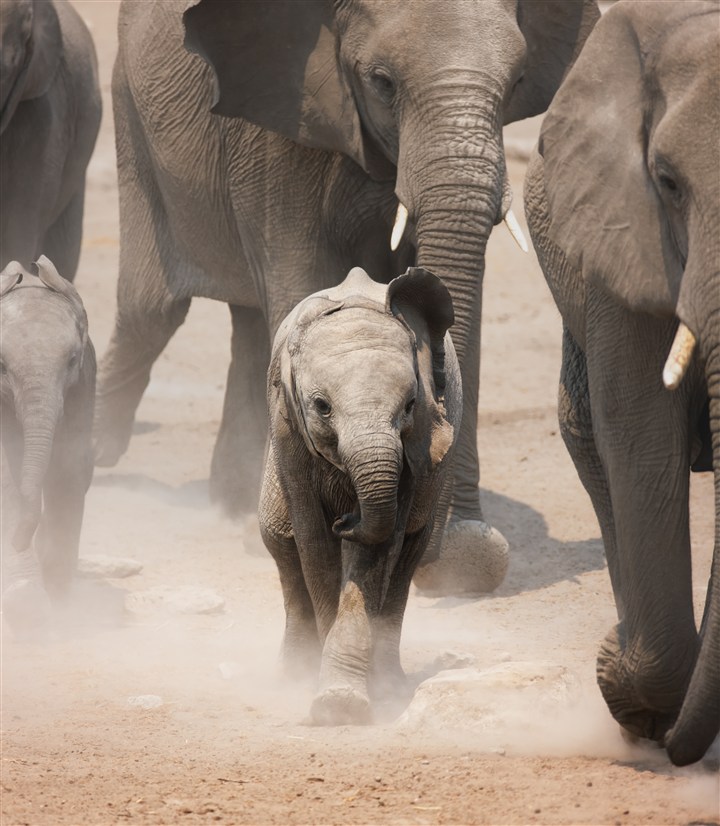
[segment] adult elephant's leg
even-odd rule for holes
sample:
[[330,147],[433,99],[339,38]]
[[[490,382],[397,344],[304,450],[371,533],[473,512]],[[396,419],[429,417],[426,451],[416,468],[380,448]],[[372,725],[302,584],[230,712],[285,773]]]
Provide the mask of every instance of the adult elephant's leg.
[[617,538],[617,583],[623,608],[622,622],[605,639],[598,657],[598,683],[612,714],[624,728],[639,736],[661,740],[680,708],[697,655],[698,639],[693,614],[689,525],[689,456],[688,413],[693,381],[686,381],[675,393],[665,390],[661,380],[663,364],[674,330],[666,321],[631,313],[589,291],[588,304],[597,310],[589,315],[586,350],[592,414],[598,452],[607,473]]
[[85,184],[84,178],[82,184],[78,191],[71,199],[61,214],[47,231],[44,238],[40,252],[48,257],[54,264],[57,270],[63,277],[72,282],[76,274],[80,255],[82,236],[82,227],[84,208]]
[[616,536],[612,505],[606,474],[598,453],[593,430],[587,374],[587,365],[585,356],[567,328],[563,328],[562,363],[559,389],[558,410],[560,429],[565,444],[581,481],[591,499],[601,530],[608,567],[619,618],[623,617],[623,610]]
[[231,361],[229,369],[221,424],[212,459],[210,481],[210,493],[213,500],[219,503],[228,514],[234,516],[244,512],[254,512],[257,506],[267,433],[266,374],[270,357],[270,343],[267,323],[261,310],[230,305],[232,322]]

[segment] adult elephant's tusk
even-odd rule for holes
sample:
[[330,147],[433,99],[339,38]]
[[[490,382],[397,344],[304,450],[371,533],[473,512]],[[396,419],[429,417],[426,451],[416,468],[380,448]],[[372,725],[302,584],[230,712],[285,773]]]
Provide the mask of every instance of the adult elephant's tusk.
[[503,219],[507,227],[513,238],[523,252],[527,253],[529,250],[528,244],[523,232],[517,219],[511,209],[508,209]]
[[392,251],[396,251],[401,241],[406,227],[408,216],[408,209],[400,202],[398,205],[395,221],[392,232],[390,245]]
[[668,390],[675,390],[680,384],[690,363],[697,339],[684,323],[680,323],[663,370],[663,383]]

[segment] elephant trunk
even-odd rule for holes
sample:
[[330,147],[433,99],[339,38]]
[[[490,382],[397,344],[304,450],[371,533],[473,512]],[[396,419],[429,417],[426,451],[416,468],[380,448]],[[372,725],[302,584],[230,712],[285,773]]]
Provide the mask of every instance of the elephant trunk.
[[[712,566],[700,636],[700,650],[690,683],[679,716],[672,729],[667,734],[665,744],[671,760],[675,765],[687,765],[701,759],[720,730],[720,491],[720,338],[717,327],[720,314],[719,307],[714,314],[714,335],[712,348],[707,355],[706,373],[710,403],[710,426],[712,439],[715,503],[715,534]],[[708,324],[701,328],[701,344],[712,328]]]
[[359,447],[356,440],[351,450],[343,451],[340,445],[341,454],[358,500],[358,512],[341,516],[333,526],[334,533],[344,539],[366,545],[375,545],[388,540],[395,530],[397,518],[399,480],[403,465],[403,448],[399,437],[393,434],[373,435],[364,436]]
[[[463,402],[461,449],[456,452],[454,462],[455,486],[453,512],[457,518],[475,519],[479,515],[477,442],[476,438],[480,364],[480,329],[486,245],[493,226],[500,221],[509,201],[498,103],[492,102],[492,95],[475,96],[492,103],[480,104],[460,96],[454,97],[450,87],[447,98],[440,98],[444,112],[411,124],[417,133],[402,143],[398,166],[398,195],[409,210],[416,229],[417,264],[437,274],[450,291],[455,311],[452,335],[462,372]],[[444,123],[438,134],[428,135],[426,123]],[[447,153],[447,146],[455,147],[455,152]]]
[[23,449],[20,482],[21,508],[20,518],[13,537],[13,545],[17,551],[23,551],[27,549],[39,524],[42,508],[42,488],[52,453],[55,430],[63,408],[62,399],[54,399],[46,393],[36,390],[25,393],[21,407],[21,418],[23,429]]

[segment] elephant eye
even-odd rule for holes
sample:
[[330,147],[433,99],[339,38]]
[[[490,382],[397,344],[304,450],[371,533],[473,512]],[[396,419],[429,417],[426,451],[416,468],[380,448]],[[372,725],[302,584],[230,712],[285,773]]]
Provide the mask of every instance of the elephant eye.
[[661,174],[659,177],[659,181],[664,188],[673,193],[677,192],[679,187],[676,181],[671,177],[665,174]]
[[387,102],[391,101],[395,94],[395,85],[392,79],[386,72],[376,69],[370,74],[370,79],[375,91],[381,99]]
[[74,355],[71,355],[68,361],[68,365],[71,369],[72,368],[77,364],[78,360],[78,358],[76,354],[72,354]]
[[324,417],[328,417],[332,411],[331,404],[321,397],[315,397],[314,401],[314,405],[316,410],[320,415]]
[[416,402],[416,398],[413,398],[409,400],[405,406],[405,414],[408,415],[413,411]]

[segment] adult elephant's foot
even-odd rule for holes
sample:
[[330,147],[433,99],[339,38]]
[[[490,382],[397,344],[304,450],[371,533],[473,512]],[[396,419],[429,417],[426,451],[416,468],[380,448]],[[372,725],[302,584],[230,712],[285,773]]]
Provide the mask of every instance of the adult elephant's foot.
[[13,582],[2,592],[2,610],[4,618],[15,633],[20,635],[31,634],[42,630],[49,626],[51,614],[51,606],[48,596],[40,583],[30,579],[20,579]]
[[370,723],[372,715],[369,698],[367,694],[347,684],[340,683],[331,685],[320,692],[313,701],[310,712],[311,722],[315,725],[331,726],[340,725],[361,725]]
[[413,581],[422,594],[428,596],[448,596],[471,597],[493,592],[503,581],[508,567],[508,542],[500,532],[482,520],[451,520],[446,528],[439,554],[436,558],[428,561],[422,560],[414,575]]
[[662,744],[665,736],[675,720],[683,699],[683,689],[682,685],[674,692],[668,683],[659,686],[658,700],[650,700],[650,688],[644,680],[630,669],[626,655],[625,642],[622,625],[617,625],[609,632],[599,650],[597,661],[597,681],[609,710],[614,718],[631,737],[648,739]]
[[134,419],[134,410],[129,415],[123,412],[121,403],[114,407],[115,399],[107,398],[100,392],[96,400],[95,415],[93,427],[93,445],[95,465],[101,467],[113,467],[127,450],[131,436]]

